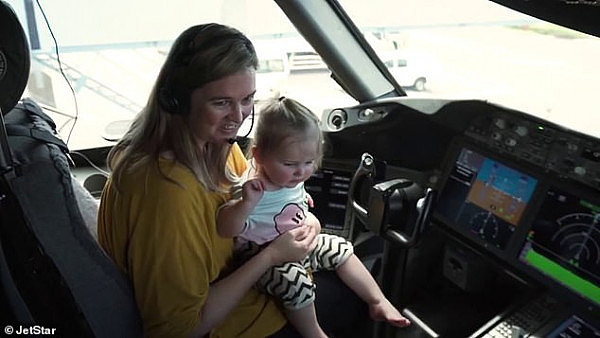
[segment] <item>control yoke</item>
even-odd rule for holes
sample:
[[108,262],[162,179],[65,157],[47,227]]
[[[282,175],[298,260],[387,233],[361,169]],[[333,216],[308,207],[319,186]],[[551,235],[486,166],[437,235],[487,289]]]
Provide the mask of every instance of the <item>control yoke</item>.
[[[375,159],[369,154],[365,152],[351,182],[349,191],[347,212],[358,219],[371,231],[387,240],[407,248],[414,246],[418,241],[421,232],[429,220],[435,193],[431,188],[424,189],[417,184],[407,179],[399,178],[375,183]],[[363,205],[365,198],[360,194],[366,190],[360,188],[366,184],[370,184],[366,206]],[[400,226],[403,230],[398,230]]]

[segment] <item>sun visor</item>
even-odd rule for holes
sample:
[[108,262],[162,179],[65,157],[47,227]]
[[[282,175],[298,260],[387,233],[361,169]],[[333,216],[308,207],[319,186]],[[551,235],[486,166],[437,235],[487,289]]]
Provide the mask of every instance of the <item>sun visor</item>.
[[24,31],[13,9],[5,2],[0,0],[0,107],[3,114],[8,113],[16,104],[22,95],[27,83],[30,69],[30,54],[28,46],[28,42]]

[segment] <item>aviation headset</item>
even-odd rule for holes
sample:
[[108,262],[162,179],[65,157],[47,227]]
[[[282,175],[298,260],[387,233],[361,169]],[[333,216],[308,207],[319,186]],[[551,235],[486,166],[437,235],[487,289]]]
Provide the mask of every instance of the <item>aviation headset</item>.
[[254,48],[250,40],[240,32],[233,30],[224,31],[211,35],[203,41],[197,37],[200,33],[210,30],[216,30],[221,25],[214,23],[192,26],[182,33],[180,37],[176,40],[164,70],[163,78],[157,92],[157,98],[159,106],[168,113],[176,115],[184,115],[189,113],[191,92],[195,89],[186,79],[188,75],[193,58],[200,52],[208,48],[217,43],[222,43],[226,40],[239,40],[250,50],[254,53]]

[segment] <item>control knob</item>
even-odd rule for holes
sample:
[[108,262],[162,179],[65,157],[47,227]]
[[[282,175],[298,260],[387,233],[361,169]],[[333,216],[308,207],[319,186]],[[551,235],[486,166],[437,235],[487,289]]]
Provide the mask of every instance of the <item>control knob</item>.
[[516,134],[522,137],[526,136],[528,132],[528,130],[525,126],[521,125],[517,125],[516,127],[515,125],[514,131]]

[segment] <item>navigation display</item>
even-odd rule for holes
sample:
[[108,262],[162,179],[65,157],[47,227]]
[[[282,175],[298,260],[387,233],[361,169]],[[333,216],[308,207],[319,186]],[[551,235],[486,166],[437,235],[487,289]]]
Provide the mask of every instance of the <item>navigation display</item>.
[[583,297],[595,303],[600,305],[600,204],[574,195],[557,188],[551,187],[547,192],[538,214],[533,223],[519,257],[520,261],[533,268]]
[[438,201],[437,212],[462,231],[500,249],[504,249],[517,226],[529,202],[537,184],[537,180],[526,174],[468,148],[461,148]]

